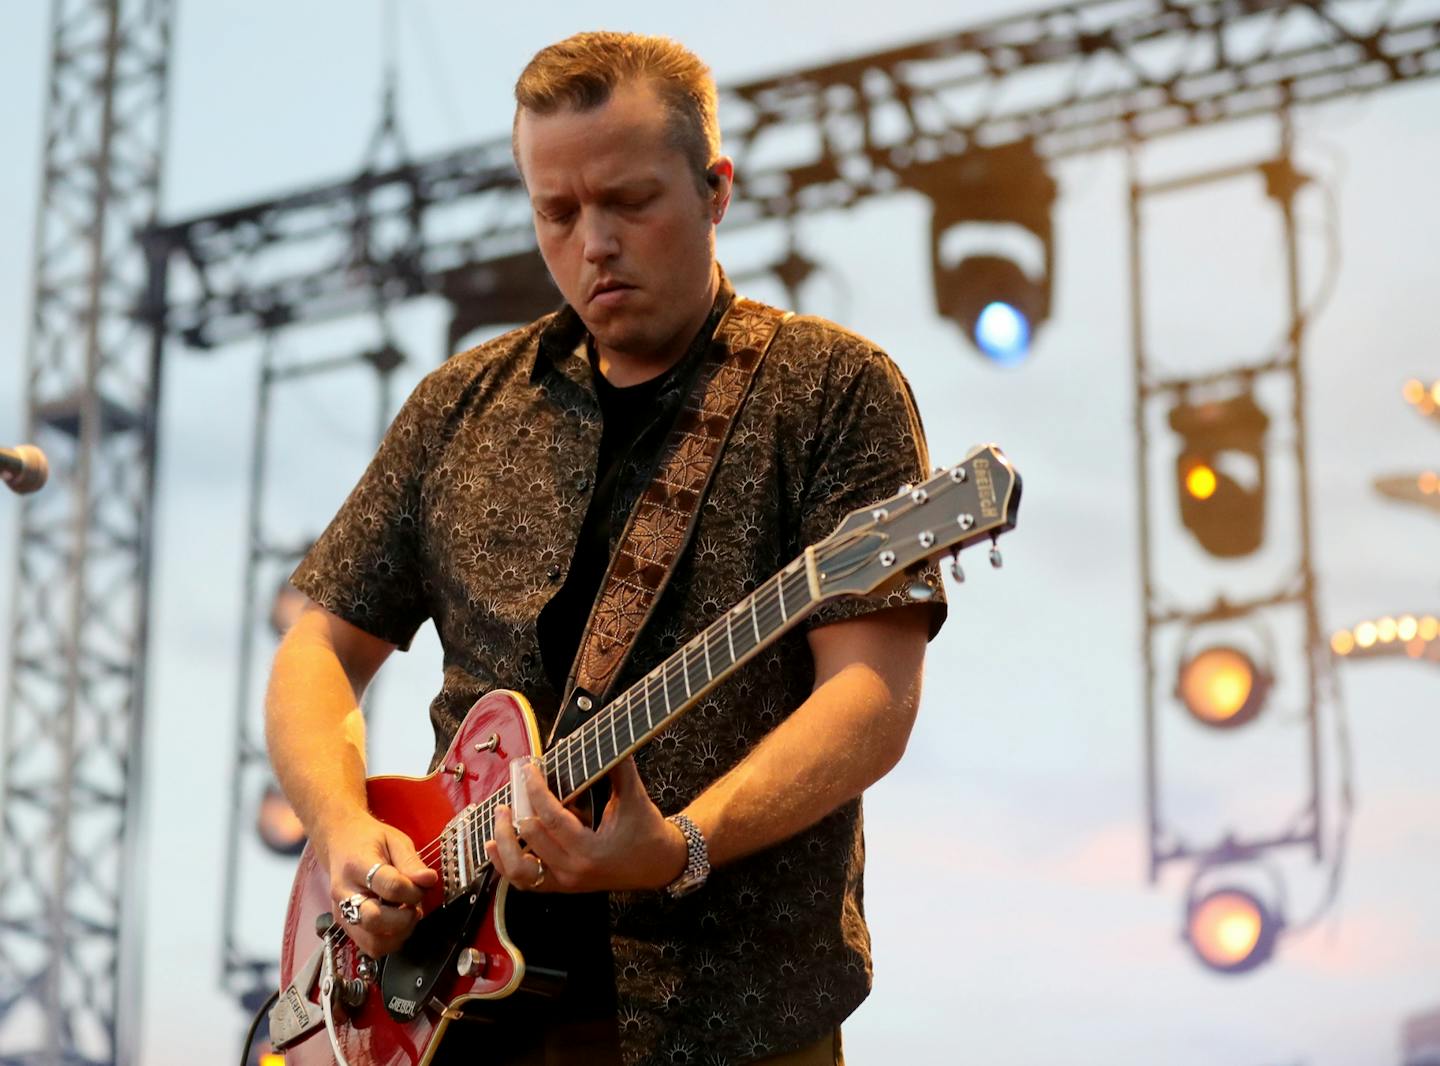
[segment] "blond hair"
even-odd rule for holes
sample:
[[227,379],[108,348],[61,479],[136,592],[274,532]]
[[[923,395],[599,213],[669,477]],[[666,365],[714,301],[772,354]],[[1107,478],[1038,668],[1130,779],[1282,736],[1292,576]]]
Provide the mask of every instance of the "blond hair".
[[576,34],[539,51],[526,66],[514,87],[517,107],[511,141],[514,145],[521,112],[547,116],[565,110],[587,111],[603,106],[621,84],[642,80],[652,84],[668,113],[669,142],[686,158],[702,190],[708,185],[708,169],[718,156],[720,143],[715,86],[709,68],[689,50],[670,38],[603,31]]

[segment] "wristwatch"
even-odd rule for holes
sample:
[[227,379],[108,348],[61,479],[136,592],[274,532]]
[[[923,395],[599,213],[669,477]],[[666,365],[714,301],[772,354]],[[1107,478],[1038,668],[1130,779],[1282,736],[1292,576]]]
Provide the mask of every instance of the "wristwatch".
[[667,820],[678,827],[684,836],[687,847],[687,860],[684,868],[675,880],[668,885],[666,890],[672,898],[678,898],[693,892],[704,884],[711,870],[706,842],[698,826],[684,813],[669,816]]

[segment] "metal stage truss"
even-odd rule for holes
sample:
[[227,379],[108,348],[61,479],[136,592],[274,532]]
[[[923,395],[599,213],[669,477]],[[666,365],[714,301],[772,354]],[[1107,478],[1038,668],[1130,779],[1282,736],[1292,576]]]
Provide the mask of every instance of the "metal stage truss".
[[51,57],[34,257],[34,299],[26,378],[27,434],[49,454],[50,484],[23,506],[10,622],[8,687],[5,694],[0,899],[0,1061],[9,1065],[132,1062],[140,983],[141,933],[136,843],[140,786],[159,373],[163,338],[136,321],[147,281],[163,276],[162,264],[147,266],[135,233],[155,221],[159,199],[172,9],[169,0],[53,0],[50,33]]
[[[1140,142],[1440,75],[1440,2],[1225,0],[1091,0],[1005,18],[920,43],[727,88],[721,98],[728,145],[742,175],[726,227],[775,225],[909,189],[933,194],[948,164],[975,150],[1026,144],[1052,159]],[[153,334],[141,388],[126,409],[142,425],[147,471],[153,461],[157,368],[167,340],[200,350],[281,331],[293,324],[375,314],[375,308],[422,296],[439,297],[453,306],[452,341],[483,324],[525,320],[553,305],[554,296],[535,252],[526,201],[511,162],[508,138],[496,140],[151,229],[142,238],[151,272],[142,301],[133,287],[107,307],[134,308]],[[147,476],[127,502],[143,534],[103,546],[128,566],[122,592],[135,601],[136,642],[129,670],[108,678],[137,723],[143,679],[145,576],[153,485]],[[27,680],[38,655],[28,650],[13,659],[5,764],[16,765],[19,740],[64,731],[75,701],[59,685]],[[34,509],[25,520],[14,627],[36,628],[52,618],[57,643],[82,650],[80,612],[66,621],[30,587],[60,541],[40,526]],[[29,928],[0,924],[0,961],[40,943],[50,968],[81,938],[71,916],[54,909],[34,913]],[[0,1042],[21,999],[36,994],[0,985]],[[112,778],[129,788],[135,767],[113,746],[103,755]],[[78,1061],[62,1034],[39,1053],[12,1061]],[[254,960],[231,956],[223,962],[229,987],[258,972]],[[33,862],[10,892],[39,895],[47,883]],[[40,772],[48,789],[73,771],[57,756]],[[31,412],[38,427],[52,391],[32,391]],[[141,73],[164,85],[162,51]],[[3,851],[34,842],[15,836],[7,813]],[[168,24],[168,4],[153,4],[154,22]],[[75,383],[97,394],[98,370]],[[50,295],[37,266],[37,306]],[[58,840],[68,840],[65,822],[52,821]],[[67,62],[57,45],[56,72]]]

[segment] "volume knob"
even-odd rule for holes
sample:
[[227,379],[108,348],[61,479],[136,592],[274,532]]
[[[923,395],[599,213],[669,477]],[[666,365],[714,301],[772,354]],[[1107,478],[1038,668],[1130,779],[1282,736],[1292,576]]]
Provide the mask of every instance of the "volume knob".
[[465,948],[459,954],[456,965],[458,974],[463,977],[479,977],[483,975],[486,968],[487,960],[486,954],[474,948]]

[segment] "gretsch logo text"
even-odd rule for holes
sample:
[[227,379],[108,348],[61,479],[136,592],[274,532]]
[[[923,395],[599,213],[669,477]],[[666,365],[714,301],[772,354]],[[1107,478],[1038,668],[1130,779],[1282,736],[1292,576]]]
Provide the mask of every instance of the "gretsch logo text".
[[286,992],[286,1000],[300,1026],[308,1024],[309,1018],[304,999],[293,985]]
[[397,996],[392,996],[387,1005],[390,1011],[407,1016],[411,1016],[415,1014],[418,1006],[416,1001],[410,1000]]
[[996,496],[990,471],[990,464],[988,460],[981,458],[974,461],[976,487],[981,513],[984,518],[998,518],[998,510]]

